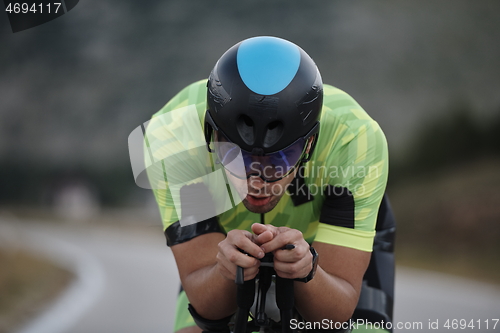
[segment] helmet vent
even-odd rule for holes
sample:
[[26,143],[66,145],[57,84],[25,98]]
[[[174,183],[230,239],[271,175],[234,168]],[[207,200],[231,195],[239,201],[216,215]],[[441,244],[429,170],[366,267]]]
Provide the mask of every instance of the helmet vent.
[[265,148],[268,148],[276,144],[283,134],[283,131],[284,127],[282,122],[280,121],[274,121],[270,123],[269,123],[267,127],[265,135],[263,144]]
[[255,128],[254,123],[251,118],[246,115],[241,115],[238,119],[236,123],[237,130],[240,136],[246,144],[251,145],[253,145],[255,141],[255,132],[254,134]]

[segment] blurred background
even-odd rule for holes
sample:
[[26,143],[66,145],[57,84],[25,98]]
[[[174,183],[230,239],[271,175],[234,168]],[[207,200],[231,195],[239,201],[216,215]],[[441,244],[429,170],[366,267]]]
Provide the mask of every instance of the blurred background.
[[[500,2],[494,0],[352,1],[237,1],[180,1],[88,0],[80,2],[70,13],[43,25],[13,35],[6,14],[0,15],[0,218],[90,225],[104,223],[115,225],[149,223],[161,235],[160,222],[152,193],[135,185],[129,161],[127,139],[131,131],[147,120],[177,92],[189,83],[206,78],[217,59],[229,47],[245,38],[260,35],[278,36],[294,42],[307,51],[316,62],[326,83],[336,86],[352,95],[381,126],[386,134],[390,146],[391,169],[388,190],[398,222],[397,264],[441,271],[495,283],[500,283],[500,62]],[[17,261],[12,254],[3,254],[0,259],[8,270],[0,271],[0,286],[7,285],[9,262]]]

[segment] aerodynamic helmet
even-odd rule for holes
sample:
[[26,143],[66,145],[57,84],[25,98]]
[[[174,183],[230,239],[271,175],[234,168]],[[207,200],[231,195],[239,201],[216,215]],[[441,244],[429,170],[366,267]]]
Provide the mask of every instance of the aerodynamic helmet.
[[[235,45],[223,54],[214,67],[209,77],[207,85],[207,109],[205,117],[205,135],[208,146],[215,131],[220,141],[229,142],[239,147],[246,158],[245,162],[252,160],[252,156],[268,156],[273,164],[279,159],[290,168],[297,165],[301,161],[307,161],[312,152],[304,154],[306,143],[310,137],[315,136],[314,144],[319,131],[319,122],[323,99],[323,89],[321,75],[315,63],[307,53],[295,44],[286,40],[274,37],[253,37],[245,40]],[[222,151],[219,156],[222,160],[226,155]]]

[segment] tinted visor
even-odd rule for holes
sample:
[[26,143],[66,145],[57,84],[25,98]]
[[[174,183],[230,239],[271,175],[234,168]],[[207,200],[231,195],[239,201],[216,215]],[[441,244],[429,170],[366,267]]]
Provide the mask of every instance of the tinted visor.
[[306,139],[300,138],[287,147],[279,151],[262,155],[253,155],[249,152],[243,150],[237,145],[229,141],[225,135],[220,131],[216,131],[214,145],[218,160],[224,167],[227,170],[236,177],[242,179],[247,179],[252,176],[257,176],[268,182],[278,181],[291,173],[298,165],[303,155],[305,148]]

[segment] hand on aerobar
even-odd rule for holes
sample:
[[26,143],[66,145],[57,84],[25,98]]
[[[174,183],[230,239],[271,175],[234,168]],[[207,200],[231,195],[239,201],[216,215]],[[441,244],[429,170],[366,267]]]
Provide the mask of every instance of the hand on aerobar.
[[[228,233],[226,238],[218,244],[219,250],[217,257],[219,271],[225,278],[235,281],[237,266],[244,267],[244,281],[255,278],[259,270],[260,263],[259,259],[263,258],[265,253],[273,252],[274,258],[274,268],[278,276],[289,279],[306,277],[311,270],[312,262],[312,255],[309,249],[309,245],[304,239],[301,232],[297,230],[285,227],[277,227],[270,225],[264,225],[256,222],[252,227],[253,234],[245,230],[233,230]],[[294,248],[290,250],[285,250],[286,245],[290,248],[289,244],[293,244]]]

